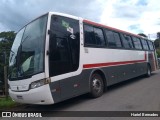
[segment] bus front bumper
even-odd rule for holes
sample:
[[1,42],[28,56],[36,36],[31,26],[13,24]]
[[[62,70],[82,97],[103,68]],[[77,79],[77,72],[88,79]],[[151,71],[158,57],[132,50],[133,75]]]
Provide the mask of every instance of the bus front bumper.
[[18,92],[12,91],[10,88],[9,91],[10,97],[15,101],[19,103],[23,103],[34,104],[52,104],[54,103],[51,93],[49,85],[48,84],[37,88],[31,89],[28,91],[19,92],[18,90]]

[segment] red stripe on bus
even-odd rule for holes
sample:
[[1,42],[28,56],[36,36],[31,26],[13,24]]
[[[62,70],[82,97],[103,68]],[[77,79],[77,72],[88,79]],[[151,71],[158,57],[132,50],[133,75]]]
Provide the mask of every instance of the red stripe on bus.
[[110,66],[121,65],[132,64],[142,62],[146,62],[147,58],[147,55],[145,51],[145,53],[144,60],[138,60],[128,61],[114,62],[101,63],[89,64],[85,64],[84,63],[83,68],[91,68],[98,67],[102,67],[107,66],[105,67]]
[[135,61],[129,61],[117,62],[113,62],[103,63],[89,64],[85,64],[84,63],[83,68],[91,68],[96,67],[109,66],[121,65],[130,64],[141,62],[146,62],[146,60],[137,60]]

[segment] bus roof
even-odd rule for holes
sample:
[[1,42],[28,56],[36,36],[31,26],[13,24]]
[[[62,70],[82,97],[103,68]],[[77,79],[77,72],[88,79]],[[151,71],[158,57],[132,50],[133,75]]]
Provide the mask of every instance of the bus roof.
[[49,12],[49,14],[54,14],[67,17],[75,19],[77,19],[81,20],[79,19],[83,20],[84,23],[86,23],[97,26],[107,28],[112,30],[115,31],[123,33],[134,36],[140,38],[147,40],[152,41],[150,40],[149,39],[139,35],[135,34],[122,30],[112,27],[105,25],[95,22],[89,20],[79,17],[68,14],[57,12]]
[[83,19],[83,18],[68,14],[57,12],[48,12],[34,19],[30,22],[21,28],[20,30],[27,25],[33,21],[44,15],[49,14],[53,14],[67,17],[79,20],[81,20],[79,19],[83,20],[84,23],[86,23],[97,26],[102,27],[113,30],[114,31],[120,32],[123,33],[134,36],[140,38],[142,38],[148,40],[148,39],[143,37],[139,35],[138,35],[125,31],[112,27],[98,23],[85,19]]

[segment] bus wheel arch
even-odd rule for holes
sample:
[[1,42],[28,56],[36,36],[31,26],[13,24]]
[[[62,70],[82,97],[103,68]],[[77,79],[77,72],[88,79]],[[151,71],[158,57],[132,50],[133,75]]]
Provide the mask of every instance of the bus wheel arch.
[[[106,82],[106,78],[104,72],[98,69],[99,70],[96,70],[92,71],[92,72],[89,79],[90,92],[90,96],[94,98],[96,98],[102,96],[103,93],[106,89],[107,83]],[[100,91],[100,92],[96,94],[94,91],[94,84],[96,84],[97,82],[97,84],[100,88],[99,87]]]

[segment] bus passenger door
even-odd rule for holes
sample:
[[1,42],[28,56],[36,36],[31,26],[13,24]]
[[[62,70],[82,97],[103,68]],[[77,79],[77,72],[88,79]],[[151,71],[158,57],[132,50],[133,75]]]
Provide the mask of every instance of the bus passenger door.
[[[75,79],[72,79],[73,72],[78,70],[79,64],[80,44],[79,35],[79,22],[80,21],[69,18],[56,15],[53,15],[51,18],[50,34],[49,47],[49,75],[53,81],[50,86],[51,87],[51,91],[53,90],[52,96],[58,100],[61,100],[69,98],[75,95],[75,88],[73,87],[76,83],[79,80]],[[58,92],[54,92],[55,87],[59,88],[59,94]],[[58,93],[57,96],[53,96],[56,94],[54,93]],[[58,98],[56,97],[59,96]]]

